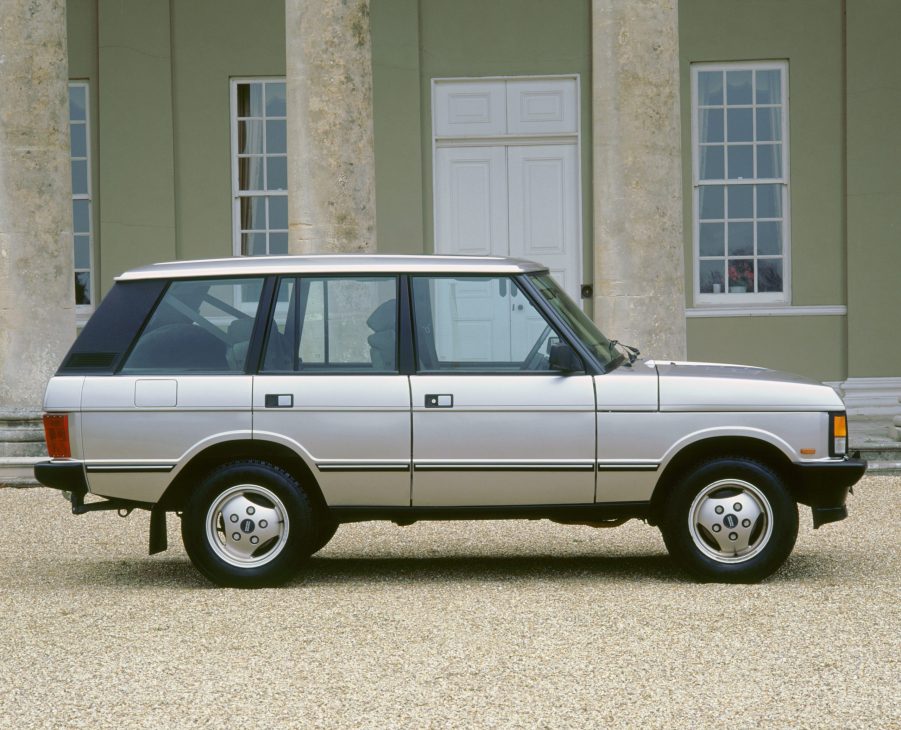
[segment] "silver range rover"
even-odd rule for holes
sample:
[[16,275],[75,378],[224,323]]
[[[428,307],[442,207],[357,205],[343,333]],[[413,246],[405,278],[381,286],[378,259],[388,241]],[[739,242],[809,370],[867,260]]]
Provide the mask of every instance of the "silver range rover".
[[249,587],[283,583],[332,538],[341,523],[385,519],[404,526],[419,520],[545,518],[562,523],[609,527],[637,517],[660,527],[668,550],[679,565],[700,579],[739,582],[761,581],[783,564],[796,542],[799,503],[811,506],[814,527],[846,518],[845,497],[866,470],[866,462],[847,456],[847,423],[843,402],[829,387],[800,377],[760,368],[640,359],[635,351],[606,338],[538,263],[501,258],[361,256],[312,256],[167,263],[134,270],[120,276],[71,349],[45,392],[45,427],[50,459],[35,466],[38,481],[67,493],[75,515],[95,510],[150,510],[150,554],[166,549],[166,514],[178,514],[185,548],[196,567],[216,584]]

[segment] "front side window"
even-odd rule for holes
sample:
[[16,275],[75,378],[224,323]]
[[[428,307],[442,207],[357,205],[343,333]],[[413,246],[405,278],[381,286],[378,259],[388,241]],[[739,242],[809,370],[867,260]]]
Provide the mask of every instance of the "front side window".
[[369,277],[315,277],[283,278],[279,284],[273,320],[269,328],[262,371],[269,373],[397,373],[398,314],[397,299],[397,279],[393,276]]
[[789,297],[788,162],[787,63],[697,64],[692,66],[692,120],[694,195],[694,249],[695,299],[698,304],[788,303]]
[[287,254],[288,246],[287,150],[285,82],[280,79],[232,80],[231,94],[232,124],[232,175],[234,250],[235,255],[253,256]]
[[559,336],[513,278],[492,276],[458,277],[413,277],[412,286],[418,368],[420,372],[458,371],[463,372],[552,372],[549,367],[549,347],[559,341]]
[[89,114],[89,90],[87,82],[69,82],[69,95],[70,162],[72,186],[73,233],[75,292],[75,302],[78,310],[89,315],[94,301],[92,268],[93,256],[92,196]]
[[175,280],[170,284],[129,355],[123,368],[122,373],[244,373],[256,313],[262,290],[262,278],[232,279]]

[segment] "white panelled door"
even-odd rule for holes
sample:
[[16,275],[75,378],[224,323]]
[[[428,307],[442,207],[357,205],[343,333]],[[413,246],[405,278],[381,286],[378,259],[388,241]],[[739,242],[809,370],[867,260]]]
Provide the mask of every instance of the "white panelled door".
[[[475,80],[433,82],[433,131],[435,142],[435,253],[449,254],[513,256],[537,261],[545,265],[575,301],[580,301],[581,253],[580,188],[578,142],[578,86],[576,78]],[[516,302],[511,302],[511,326],[530,326],[516,321]]]

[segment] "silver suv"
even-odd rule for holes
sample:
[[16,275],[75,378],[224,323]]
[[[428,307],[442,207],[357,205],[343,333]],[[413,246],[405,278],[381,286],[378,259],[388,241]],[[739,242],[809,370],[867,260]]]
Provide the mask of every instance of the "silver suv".
[[312,256],[167,263],[122,274],[85,328],[45,391],[45,429],[51,459],[34,467],[40,483],[67,492],[75,514],[101,509],[150,510],[150,553],[166,549],[166,514],[179,514],[186,551],[199,571],[218,584],[249,587],[282,583],[329,541],[341,523],[380,519],[406,526],[418,520],[536,518],[607,528],[635,517],[660,526],[668,550],[680,565],[703,580],[757,582],[779,568],[793,548],[798,528],[798,502],[812,507],[814,527],[846,518],[845,498],[867,463],[848,457],[845,407],[833,390],[813,381],[760,368],[649,360],[605,337],[539,264],[511,259],[454,257]]

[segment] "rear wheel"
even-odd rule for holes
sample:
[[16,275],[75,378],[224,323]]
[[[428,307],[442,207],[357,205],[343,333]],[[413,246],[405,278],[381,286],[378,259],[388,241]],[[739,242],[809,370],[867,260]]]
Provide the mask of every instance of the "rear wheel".
[[668,497],[662,528],[664,540],[671,555],[684,568],[701,579],[725,582],[754,582],[764,579],[779,568],[793,549],[798,529],[797,505],[776,472],[764,464],[744,457],[714,459],[698,466],[677,483]]
[[223,586],[250,587],[272,586],[285,582],[293,576],[309,553],[308,545],[312,534],[312,511],[308,498],[296,480],[287,472],[266,462],[241,461],[227,464],[211,472],[191,496],[182,518],[182,536],[187,553],[197,569],[213,582]]

